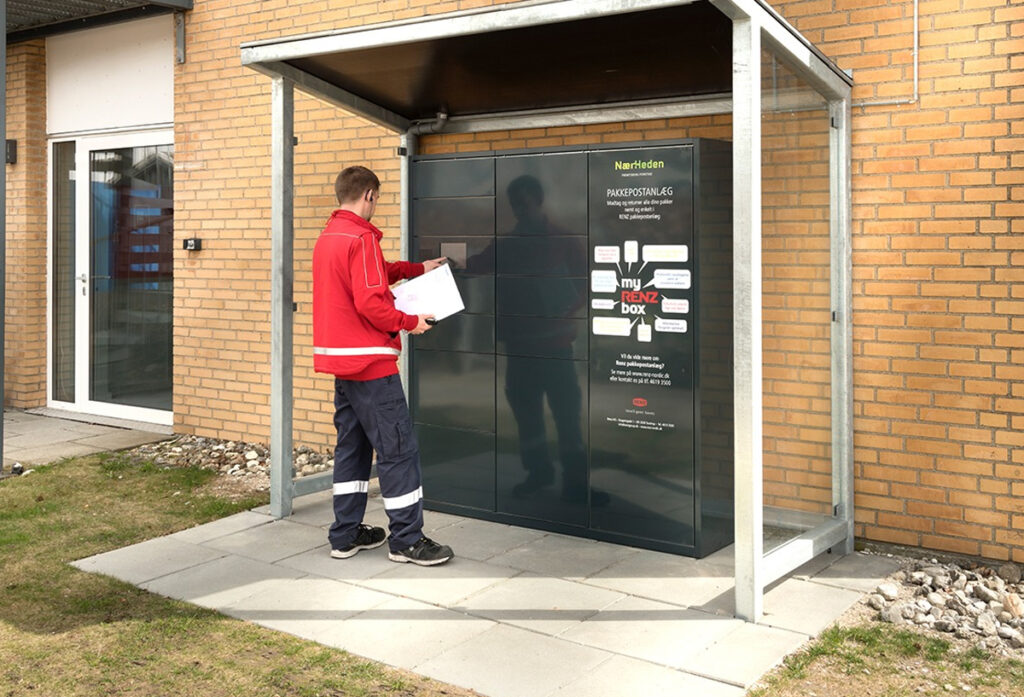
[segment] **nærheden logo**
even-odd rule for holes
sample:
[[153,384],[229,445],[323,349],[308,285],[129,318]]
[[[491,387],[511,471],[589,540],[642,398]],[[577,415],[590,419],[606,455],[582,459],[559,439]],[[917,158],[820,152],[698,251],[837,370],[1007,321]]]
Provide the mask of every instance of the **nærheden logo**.
[[637,160],[631,161],[622,161],[616,160],[614,163],[614,170],[619,171],[661,169],[665,167],[665,161],[648,160],[646,161]]

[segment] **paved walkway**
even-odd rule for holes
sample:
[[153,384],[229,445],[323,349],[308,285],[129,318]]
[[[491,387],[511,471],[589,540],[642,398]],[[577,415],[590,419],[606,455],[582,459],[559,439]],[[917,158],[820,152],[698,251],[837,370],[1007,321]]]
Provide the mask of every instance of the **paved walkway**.
[[75,457],[134,447],[146,443],[166,439],[171,432],[169,428],[97,417],[80,417],[76,415],[66,415],[74,418],[59,418],[54,416],[57,410],[42,410],[38,413],[11,410],[4,412],[3,455],[3,473],[10,473],[13,464],[20,463],[27,469],[34,465],[44,464],[66,457]]
[[[630,697],[659,694],[739,697],[755,680],[826,627],[896,567],[888,559],[857,554],[839,560],[825,554],[772,587],[765,596],[765,617],[760,624],[748,624],[732,617],[732,548],[698,560],[431,512],[425,514],[427,534],[454,547],[457,557],[445,566],[429,568],[389,563],[384,547],[362,552],[347,561],[330,559],[325,530],[332,516],[328,492],[299,498],[293,517],[274,521],[265,507],[75,563],[79,569],[111,575],[156,593],[192,603],[496,697]],[[378,496],[370,500],[367,522],[383,526],[387,520]]]
[[[331,560],[325,534],[332,516],[329,492],[299,498],[289,520],[273,520],[265,507],[74,563],[82,570],[110,575],[156,593],[195,604],[496,697],[621,697],[654,694],[738,697],[758,678],[829,625],[897,566],[890,559],[858,554],[838,559],[825,554],[772,586],[765,595],[765,619],[754,625],[732,617],[733,565],[731,547],[701,560],[697,560],[427,511],[426,534],[454,547],[457,557],[447,565],[430,569],[388,562],[385,548],[365,551],[348,560]],[[72,450],[90,436],[63,422],[39,425],[32,427],[62,437]],[[6,415],[7,439],[23,438],[30,429],[17,415]],[[368,505],[367,522],[383,526],[387,521],[378,495]],[[52,437],[39,442],[50,448]],[[85,447],[101,447],[91,439]]]

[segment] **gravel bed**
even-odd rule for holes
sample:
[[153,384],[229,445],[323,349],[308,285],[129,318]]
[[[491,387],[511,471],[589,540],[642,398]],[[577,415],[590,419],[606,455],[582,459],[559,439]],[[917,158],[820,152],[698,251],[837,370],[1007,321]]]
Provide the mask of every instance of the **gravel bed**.
[[1009,562],[1001,564],[941,563],[936,559],[924,560],[908,560],[904,569],[892,575],[865,598],[864,604],[876,611],[875,619],[890,623],[911,625],[943,635],[947,638],[969,643],[980,649],[1020,659],[1024,657],[1024,585],[1020,566]]
[[[249,491],[259,492],[269,490],[269,448],[264,444],[222,440],[188,435],[182,435],[172,439],[140,446],[128,451],[129,458],[137,462],[151,462],[160,466],[195,466],[216,471],[224,478],[236,480],[236,484]],[[330,471],[334,458],[330,451],[319,453],[307,446],[300,446],[293,451],[293,477],[302,477]]]

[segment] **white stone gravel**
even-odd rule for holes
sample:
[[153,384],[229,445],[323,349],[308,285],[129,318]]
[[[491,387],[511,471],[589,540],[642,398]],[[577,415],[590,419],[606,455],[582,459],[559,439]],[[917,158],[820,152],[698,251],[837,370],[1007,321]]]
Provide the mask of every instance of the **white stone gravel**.
[[865,604],[878,611],[877,620],[899,624],[911,624],[971,642],[979,648],[1021,658],[1024,654],[1024,586],[1021,582],[1021,568],[1014,563],[1006,563],[995,566],[942,563],[932,560],[908,560],[908,568],[893,575],[865,599]]
[[[247,480],[248,488],[257,491],[269,490],[269,450],[266,445],[239,441],[230,441],[187,435],[182,435],[173,439],[140,446],[128,451],[129,458],[137,462],[151,462],[158,466],[191,466],[214,470],[223,476]],[[330,452],[319,453],[305,445],[294,449],[293,460],[293,476],[302,477],[328,471],[332,468],[332,456]]]

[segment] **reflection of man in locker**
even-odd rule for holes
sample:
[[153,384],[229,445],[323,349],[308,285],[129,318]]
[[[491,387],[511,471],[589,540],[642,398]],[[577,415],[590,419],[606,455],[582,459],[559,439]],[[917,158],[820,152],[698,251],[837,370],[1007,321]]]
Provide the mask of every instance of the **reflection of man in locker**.
[[[508,202],[516,219],[514,229],[498,237],[498,256],[519,257],[512,246],[525,242],[529,260],[525,265],[531,275],[545,277],[546,283],[521,283],[522,292],[515,299],[517,313],[537,317],[551,318],[549,322],[515,323],[513,330],[500,321],[498,340],[504,343],[508,357],[505,393],[517,423],[520,453],[527,477],[513,488],[515,496],[526,496],[554,483],[554,467],[548,447],[544,408],[545,397],[557,430],[559,458],[562,466],[562,496],[566,501],[581,502],[586,500],[586,455],[581,427],[582,397],[573,358],[572,343],[576,337],[576,324],[569,320],[587,300],[568,277],[586,263],[586,251],[582,238],[550,221],[543,208],[544,190],[535,176],[523,175],[513,180],[507,187]],[[549,244],[537,245],[523,238],[548,237]]]

